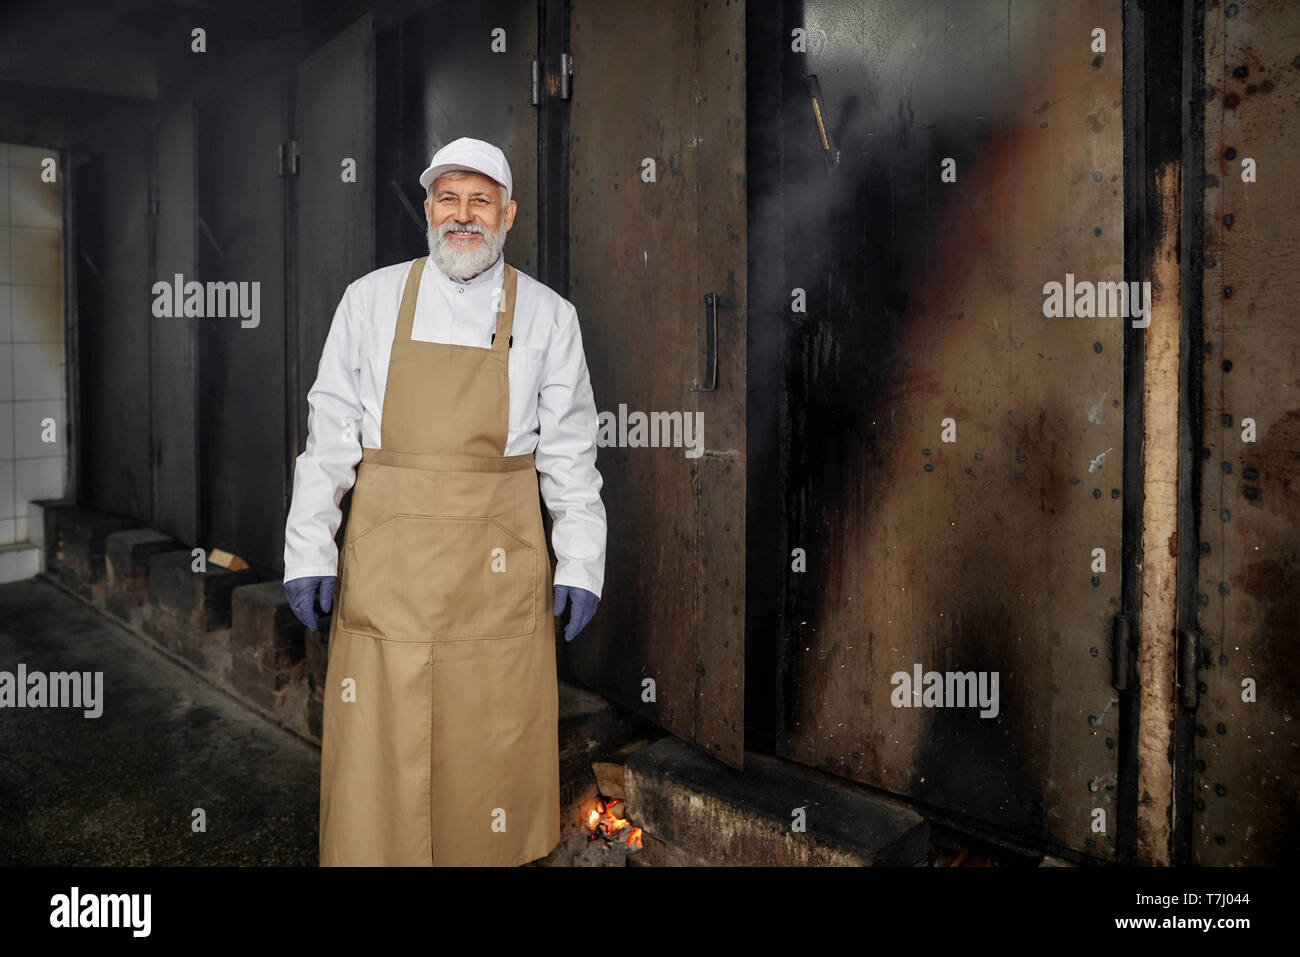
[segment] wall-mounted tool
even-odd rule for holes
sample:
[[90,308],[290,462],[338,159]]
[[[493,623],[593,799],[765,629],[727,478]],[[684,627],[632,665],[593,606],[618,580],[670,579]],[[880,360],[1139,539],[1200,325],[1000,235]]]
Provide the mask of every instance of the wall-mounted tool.
[[834,147],[825,124],[822,106],[823,102],[819,83],[816,74],[808,74],[803,77],[806,88],[811,102],[814,120],[828,173],[834,171],[838,164],[839,152]]

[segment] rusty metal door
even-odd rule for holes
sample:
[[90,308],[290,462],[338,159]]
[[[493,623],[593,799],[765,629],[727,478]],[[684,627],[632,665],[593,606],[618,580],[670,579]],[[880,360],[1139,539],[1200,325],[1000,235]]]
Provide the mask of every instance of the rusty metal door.
[[[609,528],[605,586],[598,615],[580,638],[562,650],[567,668],[574,677],[736,768],[741,766],[743,743],[745,475],[745,239],[744,4],[705,4],[681,0],[644,7],[579,0],[572,4],[569,202],[571,299],[577,308],[598,411],[605,414],[607,441],[616,442],[597,451]],[[688,448],[687,421],[702,424],[702,440]],[[646,416],[645,445],[637,445],[639,416]]]
[[1294,395],[1300,361],[1295,303],[1300,296],[1300,276],[1295,267],[1300,217],[1294,103],[1300,91],[1300,8],[1291,2],[1207,5],[1204,14],[1205,147],[1204,160],[1203,390],[1198,579],[1195,591],[1195,670],[1185,683],[1182,705],[1194,707],[1190,837],[1192,862],[1207,865],[1261,865],[1289,863],[1300,844],[1300,732],[1296,730],[1295,689],[1300,683],[1300,649],[1294,633],[1300,614],[1300,415]]
[[[750,431],[771,451],[750,468],[751,491],[774,502],[780,519],[751,532],[751,564],[774,568],[772,589],[754,590],[750,621],[776,635],[750,634],[750,645],[774,648],[770,729],[776,754],[915,799],[953,820],[1048,841],[1107,860],[1115,855],[1119,696],[1112,686],[1111,625],[1121,601],[1124,417],[1123,318],[1046,316],[1046,283],[1122,281],[1123,219],[1120,4],[1113,3],[893,0],[860,5],[814,0],[789,7],[780,30],[756,34],[749,51],[777,75],[771,100],[750,102],[751,115],[776,111],[764,134],[774,191],[754,197],[750,257],[755,320],[750,392],[784,390]],[[1091,49],[1095,28],[1106,30],[1106,52]]]

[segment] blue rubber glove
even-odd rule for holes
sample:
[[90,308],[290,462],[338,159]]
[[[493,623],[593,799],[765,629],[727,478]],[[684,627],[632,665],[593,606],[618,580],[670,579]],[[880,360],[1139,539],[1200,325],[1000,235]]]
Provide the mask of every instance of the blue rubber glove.
[[318,621],[315,611],[315,599],[319,595],[321,609],[325,612],[330,612],[336,580],[336,576],[310,576],[290,580],[284,583],[285,592],[294,615],[304,626],[313,632],[317,630]]
[[571,603],[569,619],[565,629],[564,636],[566,642],[572,641],[590,621],[596,610],[599,599],[594,593],[576,586],[556,585],[554,589],[554,616],[560,616],[566,607],[566,603]]

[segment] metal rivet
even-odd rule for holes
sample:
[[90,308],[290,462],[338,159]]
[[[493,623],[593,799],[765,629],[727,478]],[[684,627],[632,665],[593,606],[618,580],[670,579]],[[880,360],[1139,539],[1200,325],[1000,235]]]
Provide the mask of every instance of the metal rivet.
[[1222,846],[1226,844],[1225,836],[1219,835],[1215,835],[1215,841],[1217,845]]
[[1226,582],[1219,582],[1218,590],[1221,595],[1225,595],[1229,594],[1230,589]]
[[1218,723],[1216,727],[1217,732],[1222,735],[1227,733],[1227,729],[1225,723]]
[[1214,788],[1215,793],[1220,796],[1226,796],[1226,788],[1221,784],[1216,784]]
[[928,448],[922,448],[922,456],[928,456],[931,454],[931,450]]
[[1228,147],[1225,151],[1224,155],[1226,159],[1231,160],[1235,158],[1237,154],[1234,148]]
[[926,472],[931,472],[935,469],[932,463],[925,463],[923,467]]
[[1202,593],[1198,593],[1198,600],[1199,604],[1204,605],[1209,605],[1209,595]]
[[977,461],[981,461],[984,459],[984,455],[979,452],[974,453],[974,457]]
[[1094,342],[1093,347],[1094,353],[1100,354],[1102,351],[1102,344],[1099,342]]
[[1221,421],[1223,426],[1228,427],[1232,426],[1232,419],[1231,415],[1226,413],[1221,415]]
[[1245,467],[1242,474],[1244,479],[1251,481],[1257,480],[1259,477],[1259,472],[1256,468],[1250,467]]
[[1092,175],[1095,182],[1100,182],[1102,179],[1102,173],[1099,171],[1095,171]]
[[1224,474],[1230,474],[1232,470],[1231,462],[1225,461],[1221,463],[1221,468]]
[[1111,499],[1118,499],[1120,495],[1120,490],[1116,488],[1111,488]]
[[1208,685],[1203,681],[1197,683],[1197,688],[1200,693],[1206,693],[1208,690]]
[[1112,750],[1115,746],[1115,742],[1113,738],[1107,737],[1105,743],[1107,748]]
[[1230,213],[1224,215],[1223,220],[1225,227],[1231,228],[1235,220],[1234,215]]
[[1100,227],[1094,227],[1093,233],[1095,237],[1099,237],[1102,235],[1102,231]]
[[1205,810],[1205,804],[1203,799],[1198,798],[1195,802],[1195,806],[1197,810]]
[[1219,665],[1222,667],[1226,667],[1228,663],[1228,659],[1226,655],[1219,655]]
[[1092,576],[1091,580],[1091,584],[1095,587],[1099,587],[1101,583],[1099,576]]
[[1225,373],[1230,372],[1232,368],[1232,364],[1231,360],[1224,359],[1222,363],[1222,368]]
[[1070,484],[1078,485],[1080,481],[1077,477],[1071,477],[1069,480]]
[[1230,511],[1225,509],[1221,513],[1221,520],[1225,522],[1230,521],[1231,517]]
[[1094,658],[1099,657],[1099,649],[1095,646],[1090,648],[1090,656]]
[[1101,491],[1099,488],[1095,488],[1093,494],[1094,499],[1101,499]]
[[1224,288],[1223,294],[1225,298],[1231,298],[1233,293],[1232,286],[1228,286]]
[[1204,554],[1210,554],[1212,550],[1211,542],[1206,541],[1201,543],[1201,552]]
[[1260,492],[1259,488],[1252,486],[1247,486],[1242,489],[1242,493],[1245,498],[1249,500],[1256,500],[1260,498]]

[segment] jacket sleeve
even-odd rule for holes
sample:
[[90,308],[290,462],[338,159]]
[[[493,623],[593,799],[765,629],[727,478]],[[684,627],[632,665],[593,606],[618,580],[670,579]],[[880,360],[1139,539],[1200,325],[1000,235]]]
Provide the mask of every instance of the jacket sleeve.
[[361,457],[361,426],[364,409],[360,397],[360,317],[354,313],[353,286],[349,286],[341,299],[322,350],[316,378],[308,394],[308,435],[304,451],[296,458],[292,494],[285,534],[285,581],[308,576],[336,576],[339,556],[335,536],[342,520],[340,501],[355,481],[355,468]]
[[606,514],[600,495],[603,481],[596,467],[597,415],[575,308],[569,303],[561,313],[559,328],[547,350],[538,396],[539,438],[535,456],[541,493],[553,522],[552,543],[557,559],[554,584],[582,587],[600,597],[603,585],[606,545]]

